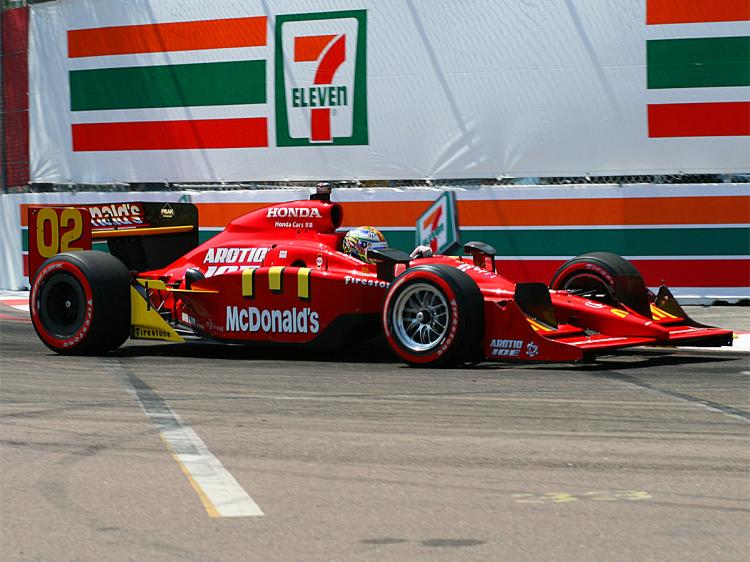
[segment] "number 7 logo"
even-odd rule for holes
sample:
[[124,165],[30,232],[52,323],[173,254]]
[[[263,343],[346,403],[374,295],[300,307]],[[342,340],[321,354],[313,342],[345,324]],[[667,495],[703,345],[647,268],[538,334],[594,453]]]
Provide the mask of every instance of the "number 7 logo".
[[276,132],[278,146],[311,146],[324,144],[341,145],[359,145],[368,143],[366,78],[366,10],[283,15],[276,18],[275,72]]
[[[333,83],[333,76],[346,59],[346,36],[324,35],[312,36],[295,37],[294,62],[307,62],[314,61],[319,63],[314,80],[315,85],[329,85]],[[312,142],[331,141],[331,111],[330,107],[322,108],[311,108],[311,138]],[[336,91],[315,90],[315,91],[330,94]]]

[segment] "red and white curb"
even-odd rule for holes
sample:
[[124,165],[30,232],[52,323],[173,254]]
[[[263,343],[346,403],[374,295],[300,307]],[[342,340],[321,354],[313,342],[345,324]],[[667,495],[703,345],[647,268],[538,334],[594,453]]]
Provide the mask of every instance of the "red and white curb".
[[734,332],[733,346],[724,346],[716,348],[693,346],[689,346],[679,347],[679,349],[709,351],[719,351],[742,352],[750,352],[750,333],[738,332]]
[[7,305],[18,310],[28,312],[29,310],[29,292],[25,291],[0,291],[0,303]]
[[741,351],[750,351],[750,333],[736,333],[734,337],[733,345],[730,349]]

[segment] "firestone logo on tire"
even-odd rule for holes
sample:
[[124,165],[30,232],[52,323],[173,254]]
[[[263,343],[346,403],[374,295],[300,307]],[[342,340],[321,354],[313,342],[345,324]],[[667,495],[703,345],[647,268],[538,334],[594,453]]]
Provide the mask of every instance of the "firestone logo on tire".
[[353,145],[368,145],[366,58],[366,10],[345,11],[282,15],[276,17],[275,38],[275,72],[276,140],[278,146]]

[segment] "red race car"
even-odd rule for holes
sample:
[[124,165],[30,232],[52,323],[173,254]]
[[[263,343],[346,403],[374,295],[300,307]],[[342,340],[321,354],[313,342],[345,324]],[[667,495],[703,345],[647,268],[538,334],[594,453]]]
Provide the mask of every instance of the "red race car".
[[[559,268],[550,284],[513,282],[496,270],[495,249],[478,241],[465,244],[465,257],[444,256],[414,257],[380,243],[364,249],[364,260],[343,251],[345,233],[339,232],[344,210],[321,193],[308,200],[271,205],[236,218],[219,234],[199,246],[197,209],[192,204],[129,203],[67,207],[30,207],[29,213],[30,314],[38,335],[49,348],[61,354],[96,354],[116,349],[130,337],[180,342],[195,336],[228,343],[278,344],[335,347],[382,332],[394,354],[411,365],[448,366],[484,360],[577,362],[633,345],[732,345],[733,332],[697,324],[689,318],[665,286],[654,296],[630,263],[612,253],[590,253],[571,260]],[[106,240],[109,252],[89,251],[95,240]]]

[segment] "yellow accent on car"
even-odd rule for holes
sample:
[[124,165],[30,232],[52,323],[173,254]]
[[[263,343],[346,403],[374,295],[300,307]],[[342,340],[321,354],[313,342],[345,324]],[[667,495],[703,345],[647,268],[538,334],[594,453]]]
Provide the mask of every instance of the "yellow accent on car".
[[155,309],[151,307],[145,299],[133,286],[130,287],[131,297],[131,338],[136,339],[145,339],[166,341],[180,343],[185,341],[158,313]]
[[191,289],[175,289],[167,288],[167,292],[173,293],[186,294],[219,294],[218,290]]
[[311,268],[300,268],[297,275],[298,283],[298,297],[302,299],[310,299],[310,282]]
[[92,232],[92,239],[105,239],[119,237],[141,236],[171,234],[187,232],[194,230],[193,225],[186,225],[182,226],[159,227],[145,228],[132,228],[122,229],[100,230],[96,230]]
[[652,304],[650,306],[653,317],[657,320],[660,320],[664,318],[670,318],[675,319],[677,317],[659,308]]
[[531,326],[534,330],[535,331],[541,331],[548,332],[553,331],[552,329],[540,323],[529,317],[527,317],[527,320]]
[[250,269],[246,269],[242,271],[241,279],[242,285],[242,297],[254,297],[254,283],[255,275],[254,277],[255,268]]
[[268,269],[268,277],[269,289],[274,292],[282,292],[283,270],[286,269],[282,266],[273,266]]
[[168,287],[166,285],[163,281],[159,280],[137,278],[136,281],[148,290],[153,290],[164,291],[172,293],[201,293],[218,294],[220,291],[205,289],[180,289]]
[[624,318],[630,314],[629,312],[619,309],[615,308],[611,308],[610,310],[612,314],[613,314],[621,318]]
[[148,289],[166,291],[168,290],[164,282],[165,281],[150,279],[145,279],[139,278],[135,280],[141,285],[148,288]]

